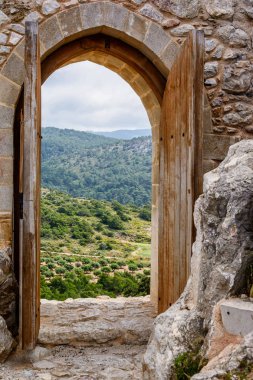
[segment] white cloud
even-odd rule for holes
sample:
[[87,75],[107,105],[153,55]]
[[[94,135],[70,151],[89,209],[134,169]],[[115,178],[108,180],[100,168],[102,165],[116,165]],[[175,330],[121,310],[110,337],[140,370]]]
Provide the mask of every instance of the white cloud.
[[108,131],[122,129],[139,129],[150,128],[150,124],[144,107],[141,102],[139,97],[127,83],[115,73],[102,66],[87,61],[69,65],[58,70],[49,77],[42,87],[42,126],[52,126],[60,128],[67,128],[90,131]]

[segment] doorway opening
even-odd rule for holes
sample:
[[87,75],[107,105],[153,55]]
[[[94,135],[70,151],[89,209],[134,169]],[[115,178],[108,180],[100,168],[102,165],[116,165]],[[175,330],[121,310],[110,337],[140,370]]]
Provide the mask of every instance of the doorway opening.
[[95,297],[105,295],[112,297],[125,296],[145,296],[150,294],[151,220],[151,188],[152,142],[150,123],[140,99],[126,82],[110,70],[92,62],[86,61],[68,65],[55,71],[42,86],[42,103],[41,222],[41,298],[60,300],[71,298]]
[[[15,167],[18,171],[16,189],[24,190],[24,214],[20,213],[19,196],[15,201],[16,219],[16,228],[24,226],[23,233],[16,234],[16,260],[19,260],[19,236],[23,238],[22,262],[16,266],[21,269],[21,323],[22,342],[24,348],[34,347],[39,332],[39,272],[38,249],[40,245],[39,232],[38,202],[40,170],[40,67],[42,83],[57,69],[71,63],[86,60],[101,64],[116,72],[131,85],[140,97],[147,111],[152,129],[152,232],[151,277],[151,297],[158,306],[159,312],[166,310],[180,295],[188,278],[193,231],[192,214],[194,200],[201,191],[202,181],[202,142],[203,81],[199,71],[203,64],[203,33],[191,33],[184,44],[172,67],[168,78],[165,78],[152,62],[138,50],[116,38],[101,34],[79,39],[62,46],[52,53],[40,65],[38,30],[32,21],[27,28],[27,73],[24,96],[24,150],[20,149],[20,154],[16,155]],[[16,141],[22,141],[22,123],[17,123]],[[21,110],[15,121],[22,120],[22,107],[16,107]],[[34,56],[32,60],[30,52]]]

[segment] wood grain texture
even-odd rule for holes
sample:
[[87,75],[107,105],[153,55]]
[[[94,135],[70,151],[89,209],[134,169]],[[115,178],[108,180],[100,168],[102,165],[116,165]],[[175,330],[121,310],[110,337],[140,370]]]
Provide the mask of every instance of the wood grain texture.
[[194,235],[193,216],[194,202],[201,193],[203,180],[202,169],[202,147],[204,95],[203,75],[204,39],[202,31],[193,31],[186,40],[176,61],[173,66],[169,75],[164,95],[162,109],[160,141],[160,178],[159,215],[158,270],[159,274],[158,295],[158,309],[159,313],[163,312],[177,300],[183,291],[189,277],[190,271],[191,249]]
[[23,244],[22,267],[22,283],[21,287],[22,291],[21,319],[22,319],[21,337],[23,349],[32,349],[35,347],[39,329],[40,301],[40,295],[39,291],[40,281],[39,277],[40,267],[40,159],[41,117],[41,84],[40,63],[38,26],[38,22],[26,22],[25,29],[25,36],[26,40],[25,49],[25,71],[24,94],[24,133],[23,188]]

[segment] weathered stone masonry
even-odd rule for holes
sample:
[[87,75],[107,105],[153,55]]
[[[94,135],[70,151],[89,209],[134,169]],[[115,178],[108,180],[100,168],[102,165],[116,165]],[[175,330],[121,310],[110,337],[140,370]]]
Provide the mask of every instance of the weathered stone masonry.
[[[13,180],[13,127],[15,108],[22,88],[24,72],[23,60],[24,56],[24,20],[38,19],[40,23],[41,47],[42,59],[63,44],[81,36],[101,32],[110,34],[125,41],[138,49],[149,58],[166,78],[175,57],[188,32],[194,28],[204,30],[206,40],[205,69],[205,83],[207,95],[205,107],[204,154],[204,170],[207,171],[215,167],[225,156],[229,146],[242,138],[251,138],[253,131],[253,58],[252,47],[253,25],[253,0],[140,0],[106,1],[64,0],[60,1],[52,0],[0,0],[0,153],[0,248],[3,256],[12,244]],[[133,80],[131,84],[140,96],[149,114],[153,116],[152,125],[154,150],[159,141],[159,136],[156,132],[159,124],[159,109],[148,95],[150,90],[144,86],[143,82],[137,83]],[[11,326],[13,322],[9,312],[0,310]],[[154,154],[153,165],[158,165],[158,158]],[[10,267],[5,274],[8,278],[12,277]],[[6,284],[4,280],[0,285],[0,294]],[[130,81],[129,74],[125,74],[125,79]],[[110,62],[106,64],[110,68]]]

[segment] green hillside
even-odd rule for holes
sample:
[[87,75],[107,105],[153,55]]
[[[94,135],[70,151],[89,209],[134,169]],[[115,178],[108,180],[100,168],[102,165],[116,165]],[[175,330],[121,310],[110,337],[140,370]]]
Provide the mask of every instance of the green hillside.
[[45,298],[62,300],[70,297],[74,298],[81,297],[95,297],[100,294],[132,296],[149,294],[150,265],[151,217],[149,207],[123,206],[116,201],[112,202],[74,198],[65,193],[43,189],[41,201],[41,273],[42,277],[41,296]]
[[53,189],[57,189],[68,193],[75,197],[80,197],[91,199],[117,200],[122,204],[134,204],[138,206],[150,203],[151,191],[151,156],[152,150],[151,137],[141,137],[130,140],[119,140],[101,136],[90,133],[51,128],[43,128],[42,151],[42,186]]

